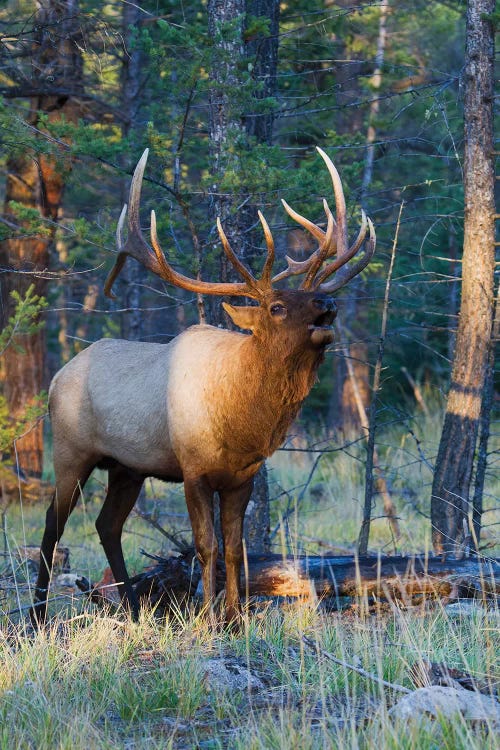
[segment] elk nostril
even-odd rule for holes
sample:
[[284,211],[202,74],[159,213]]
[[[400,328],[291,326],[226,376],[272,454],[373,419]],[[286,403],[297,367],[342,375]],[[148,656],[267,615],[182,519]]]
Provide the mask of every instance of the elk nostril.
[[325,297],[314,298],[313,303],[316,308],[321,311],[327,311],[329,312],[338,310],[336,304],[333,298]]

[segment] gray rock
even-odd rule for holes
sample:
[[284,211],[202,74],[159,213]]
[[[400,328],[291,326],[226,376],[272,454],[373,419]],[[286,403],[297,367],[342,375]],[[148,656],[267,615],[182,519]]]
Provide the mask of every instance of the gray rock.
[[393,719],[398,719],[404,721],[420,721],[426,718],[435,719],[439,716],[446,718],[451,718],[459,714],[467,721],[485,724],[492,729],[500,730],[500,703],[494,698],[475,692],[453,687],[437,686],[431,686],[418,689],[402,698],[389,711],[389,716]]
[[250,689],[252,691],[264,689],[264,685],[260,679],[246,668],[233,659],[214,658],[205,660],[202,666],[208,685],[211,689],[222,691],[246,691]]

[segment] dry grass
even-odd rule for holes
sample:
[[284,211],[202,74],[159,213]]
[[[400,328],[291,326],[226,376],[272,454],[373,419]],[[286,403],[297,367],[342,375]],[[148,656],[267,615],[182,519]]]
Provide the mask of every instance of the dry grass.
[[[456,613],[438,604],[403,610],[396,607],[377,616],[370,614],[366,602],[347,614],[329,613],[316,605],[296,601],[279,606],[270,601],[248,611],[241,634],[210,630],[194,610],[177,610],[165,621],[146,611],[135,625],[122,613],[112,617],[69,595],[51,602],[49,628],[33,635],[24,626],[25,610],[8,616],[8,611],[28,603],[31,571],[15,557],[20,545],[40,543],[45,509],[10,507],[5,513],[3,576],[0,581],[0,749],[30,748],[79,750],[121,748],[239,748],[247,750],[266,748],[395,748],[493,750],[499,743],[489,724],[475,726],[462,719],[395,723],[387,713],[400,694],[325,658],[322,650],[390,682],[411,688],[410,667],[420,660],[443,662],[482,679],[494,676],[499,652],[498,611],[477,605]],[[315,456],[281,452],[273,459],[270,471],[276,548],[311,552],[326,551],[315,539],[352,547],[358,532],[363,492],[363,447],[355,445],[347,451],[324,455],[313,472]],[[420,459],[413,436],[399,426],[381,432],[380,449],[405,536],[396,543],[384,519],[374,520],[371,549],[412,551],[429,547],[428,503],[430,472]],[[100,507],[98,482],[73,514],[62,542],[71,549],[71,569],[96,581],[106,563],[92,525]],[[145,562],[138,549],[166,553],[170,545],[160,534],[138,518],[130,518],[123,544],[130,571],[141,570]],[[152,495],[166,490],[155,484],[149,489],[148,510],[158,509],[160,522],[174,530],[189,528],[180,490],[168,488],[169,501],[155,500]],[[219,659],[247,670],[261,685],[230,688],[210,672],[210,662]],[[498,498],[498,488],[490,477],[487,495]],[[303,634],[319,646],[315,650],[304,645]],[[414,434],[433,428],[412,424]],[[432,445],[424,446],[432,456]]]
[[[201,748],[391,748],[495,748],[497,739],[486,726],[474,727],[461,720],[401,726],[388,718],[388,709],[400,695],[343,667],[330,663],[318,652],[303,646],[303,633],[343,661],[353,663],[382,678],[410,688],[409,668],[422,657],[466,669],[479,677],[491,674],[498,651],[497,613],[477,609],[473,616],[451,617],[441,608],[433,611],[393,612],[382,617],[326,615],[302,603],[279,608],[272,605],[260,616],[250,615],[241,635],[210,631],[194,614],[179,615],[163,623],[144,612],[140,624],[90,611],[54,619],[48,629],[35,635],[4,629],[0,644],[0,747],[11,748]],[[239,664],[262,682],[258,688],[229,689],[212,676],[208,666],[215,658]]]

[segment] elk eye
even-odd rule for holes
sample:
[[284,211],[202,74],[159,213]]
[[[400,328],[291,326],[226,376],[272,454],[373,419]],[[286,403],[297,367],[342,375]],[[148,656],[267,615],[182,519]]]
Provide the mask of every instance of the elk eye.
[[270,306],[270,311],[271,315],[276,316],[285,317],[287,313],[286,307],[281,303],[275,303]]

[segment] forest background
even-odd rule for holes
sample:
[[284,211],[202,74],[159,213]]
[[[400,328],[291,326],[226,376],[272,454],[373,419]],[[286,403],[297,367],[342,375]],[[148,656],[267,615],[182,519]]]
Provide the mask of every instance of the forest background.
[[[0,224],[1,379],[0,426],[3,498],[18,496],[32,480],[50,479],[50,439],[44,393],[54,372],[87,344],[103,336],[164,342],[198,320],[226,325],[218,299],[202,299],[163,284],[129,260],[116,288],[115,302],[103,297],[103,281],[114,260],[116,224],[135,164],[146,146],[151,149],[142,200],[144,225],[149,209],[155,208],[170,262],[189,274],[220,281],[230,273],[222,258],[214,220],[220,215],[231,242],[245,262],[258,269],[263,245],[256,218],[261,208],[272,228],[282,266],[285,252],[298,259],[315,249],[310,237],[290,223],[281,206],[280,197],[314,221],[322,222],[322,198],[331,196],[331,185],[314,147],[320,146],[332,157],[343,178],[352,232],[357,229],[362,206],[376,223],[378,252],[366,273],[340,293],[337,338],[286,448],[316,457],[343,452],[365,462],[365,440],[369,432],[375,475],[367,478],[364,516],[382,494],[387,511],[399,515],[408,507],[434,521],[434,550],[462,550],[478,535],[484,511],[491,531],[498,494],[497,405],[494,398],[493,240],[477,241],[477,265],[490,269],[488,338],[480,360],[471,364],[480,374],[481,414],[466,416],[464,434],[471,435],[464,458],[450,437],[447,447],[468,470],[460,488],[446,487],[447,496],[431,490],[457,335],[464,239],[464,102],[466,98],[466,2],[409,0],[368,3],[317,1],[281,3],[274,1],[102,3],[46,0],[39,2],[8,2],[0,11],[0,188],[4,209]],[[417,465],[421,487],[409,489],[403,471]],[[493,38],[495,15],[479,16]],[[484,137],[493,170],[493,130]],[[472,296],[470,309],[477,311],[480,326],[482,301]],[[386,332],[381,340],[383,313],[388,313]],[[490,196],[488,221],[495,222]],[[482,3],[493,15],[494,3]]]

